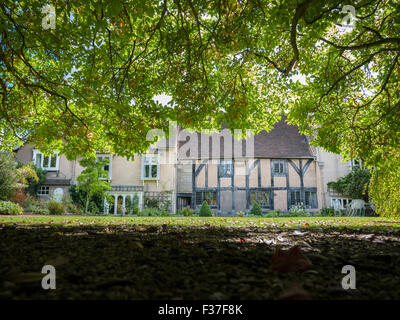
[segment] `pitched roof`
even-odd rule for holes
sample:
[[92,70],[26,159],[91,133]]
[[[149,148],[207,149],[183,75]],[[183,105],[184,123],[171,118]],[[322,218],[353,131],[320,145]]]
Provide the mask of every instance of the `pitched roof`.
[[[178,137],[178,159],[214,158],[224,158],[224,143],[227,138],[231,138],[232,148],[232,154],[234,158],[242,157],[267,158],[314,158],[310,148],[309,144],[305,135],[300,134],[297,126],[288,124],[284,116],[280,121],[276,123],[271,131],[267,132],[264,130],[256,135],[241,141],[234,141],[232,135],[225,129],[219,133],[209,135],[205,134],[201,135],[199,132],[189,133],[181,128]],[[254,152],[251,147],[253,141],[254,143]],[[247,143],[249,147],[247,151],[246,148]],[[229,144],[227,147],[229,153]],[[229,158],[230,154],[225,157]]]
[[280,158],[312,158],[313,156],[310,149],[309,144],[305,135],[300,134],[297,126],[288,124],[285,118],[282,118],[279,122],[274,125],[274,129],[268,132],[262,131],[255,136],[254,148],[255,152],[255,157]]

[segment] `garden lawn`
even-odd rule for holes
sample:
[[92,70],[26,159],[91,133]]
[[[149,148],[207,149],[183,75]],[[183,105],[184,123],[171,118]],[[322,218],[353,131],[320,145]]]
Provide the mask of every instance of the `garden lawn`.
[[[5,299],[292,299],[296,298],[325,299],[400,299],[400,220],[366,217],[252,218],[226,217],[130,217],[108,216],[0,216],[0,298]],[[40,284],[43,276],[40,272],[45,264],[55,265],[57,272],[57,290],[42,290]],[[355,266],[357,283],[355,290],[345,290],[341,287],[342,269],[346,265]],[[277,249],[288,250],[295,247],[300,254],[277,254]]]
[[293,228],[316,228],[320,227],[325,228],[333,227],[338,228],[350,228],[355,229],[362,228],[366,230],[400,230],[400,219],[387,218],[381,217],[303,217],[281,218],[258,218],[236,217],[140,217],[118,216],[49,216],[25,215],[23,216],[0,216],[0,224],[9,225],[29,225],[46,224],[54,226],[68,226],[97,225],[102,226],[125,225],[160,225],[201,227],[208,225],[216,227],[270,227]]

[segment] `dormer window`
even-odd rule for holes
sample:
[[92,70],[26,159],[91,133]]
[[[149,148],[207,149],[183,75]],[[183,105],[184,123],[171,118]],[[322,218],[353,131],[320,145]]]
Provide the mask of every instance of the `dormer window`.
[[36,166],[48,171],[55,171],[59,170],[59,159],[58,152],[48,155],[42,154],[44,153],[37,151],[39,150],[34,150],[33,153],[33,161]]

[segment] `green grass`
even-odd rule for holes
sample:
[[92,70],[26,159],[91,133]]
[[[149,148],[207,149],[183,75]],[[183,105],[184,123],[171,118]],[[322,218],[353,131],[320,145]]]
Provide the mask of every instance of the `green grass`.
[[206,225],[218,227],[270,227],[293,228],[347,228],[386,229],[399,230],[400,226],[400,219],[387,218],[381,217],[314,217],[270,218],[253,218],[231,217],[131,217],[109,216],[4,216],[0,218],[0,224],[9,225],[56,225],[71,226],[98,225],[102,226],[117,225],[160,225],[165,224],[175,226],[187,226],[200,227]]

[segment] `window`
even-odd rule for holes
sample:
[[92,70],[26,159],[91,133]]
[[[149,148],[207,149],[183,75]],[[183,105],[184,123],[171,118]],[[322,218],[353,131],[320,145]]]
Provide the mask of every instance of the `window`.
[[159,155],[157,154],[150,154],[148,155],[143,155],[142,160],[142,179],[145,180],[158,180],[159,178],[160,165],[159,164]]
[[251,191],[250,194],[250,204],[253,205],[256,203],[257,203],[262,207],[268,207],[270,206],[269,197],[269,191]]
[[177,199],[177,209],[180,210],[184,208],[190,208],[191,206],[191,196],[178,196]]
[[352,170],[355,166],[356,167],[362,168],[362,161],[360,160],[352,159],[350,163]]
[[283,175],[285,172],[284,160],[273,160],[272,163],[273,173],[276,175]]
[[350,204],[352,200],[347,198],[331,198],[331,206],[335,208],[337,210],[342,209],[346,209],[346,207]]
[[47,186],[40,186],[39,191],[38,189],[37,195],[49,195],[49,187]]
[[[100,154],[102,155],[97,155],[97,160],[100,161],[106,159],[110,160],[109,161],[109,164],[103,167],[103,170],[107,172],[108,173],[108,179],[111,179],[112,177],[112,159],[111,155],[106,155]],[[107,178],[103,177],[99,178],[102,179],[106,180]]]
[[217,204],[216,199],[216,192],[214,191],[203,191],[201,192],[196,192],[196,205],[200,205],[205,201],[207,202],[209,206],[214,206],[214,208]]
[[33,161],[36,166],[49,171],[54,170],[58,170],[59,166],[59,159],[58,152],[56,152],[50,155],[46,155],[34,149],[33,154]]
[[291,191],[290,194],[290,205],[294,206],[299,205],[301,205],[301,203],[300,190],[296,191]]
[[291,190],[289,194],[290,200],[289,204],[291,205],[289,206],[301,206],[305,208],[317,208],[317,196],[316,191],[308,190],[303,191],[299,190]]
[[229,177],[233,175],[233,165],[232,160],[221,160],[220,163],[220,167],[219,165],[220,171],[220,176],[222,176]]
[[312,208],[316,208],[317,207],[317,203],[316,192],[309,191],[305,191],[305,205]]

